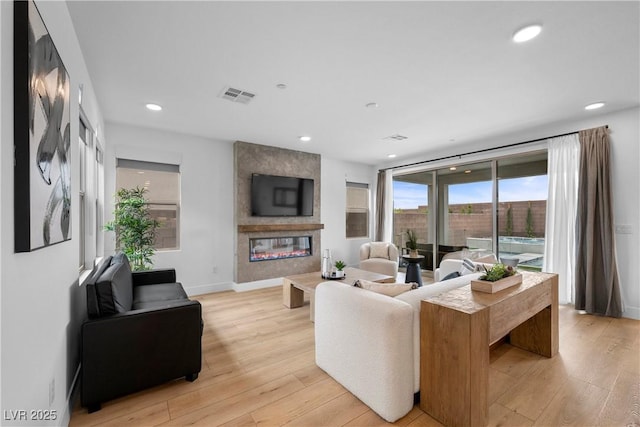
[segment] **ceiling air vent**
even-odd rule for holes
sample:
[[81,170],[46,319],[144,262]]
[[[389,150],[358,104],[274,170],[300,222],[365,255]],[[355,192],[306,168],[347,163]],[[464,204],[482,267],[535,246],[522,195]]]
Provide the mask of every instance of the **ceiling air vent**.
[[382,139],[387,140],[392,140],[401,141],[407,139],[409,137],[398,134],[393,134],[395,135],[388,136]]
[[231,101],[240,103],[244,104],[248,104],[255,96],[255,94],[238,89],[230,87],[225,87],[221,93],[220,97]]

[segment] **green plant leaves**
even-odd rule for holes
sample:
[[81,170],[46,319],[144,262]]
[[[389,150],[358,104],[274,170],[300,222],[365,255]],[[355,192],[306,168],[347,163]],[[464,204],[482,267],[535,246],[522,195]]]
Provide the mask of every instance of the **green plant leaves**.
[[506,266],[500,263],[498,263],[493,265],[490,269],[486,270],[486,274],[479,279],[481,280],[485,280],[493,282],[497,281],[503,278],[509,277],[515,274],[517,272],[510,266]]
[[155,251],[154,247],[155,233],[159,223],[149,215],[148,202],[144,195],[147,189],[137,187],[133,189],[121,188],[116,194],[116,200],[114,212],[114,220],[105,225],[104,230],[116,232],[117,248],[127,255],[134,271],[147,270],[153,265],[152,258]]

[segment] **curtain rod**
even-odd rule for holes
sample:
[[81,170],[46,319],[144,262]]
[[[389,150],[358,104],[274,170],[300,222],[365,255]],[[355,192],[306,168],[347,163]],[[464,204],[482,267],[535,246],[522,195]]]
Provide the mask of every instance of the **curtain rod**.
[[[461,158],[465,156],[507,148],[534,143],[548,139],[562,137],[578,133],[581,131],[574,131],[566,133],[520,142],[489,148],[477,150],[461,154],[451,155],[438,158],[421,161],[402,165],[379,169],[379,171],[384,171],[414,166],[455,158]],[[608,125],[603,126],[608,129]]]

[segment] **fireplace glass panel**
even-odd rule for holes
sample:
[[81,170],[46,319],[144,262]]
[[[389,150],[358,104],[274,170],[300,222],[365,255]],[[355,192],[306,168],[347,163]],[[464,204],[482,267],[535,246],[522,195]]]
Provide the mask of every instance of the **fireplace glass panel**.
[[295,237],[259,238],[250,238],[250,262],[311,256],[312,254],[312,236],[299,236]]

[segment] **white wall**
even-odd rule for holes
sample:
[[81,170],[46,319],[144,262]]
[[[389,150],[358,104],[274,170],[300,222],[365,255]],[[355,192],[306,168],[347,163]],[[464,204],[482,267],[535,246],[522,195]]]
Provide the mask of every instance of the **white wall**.
[[[79,176],[77,143],[78,139],[78,88],[81,83],[84,87],[84,105],[88,116],[94,126],[102,127],[102,119],[92,86],[65,2],[37,2],[38,8],[69,74],[71,83],[71,171],[72,205],[72,240],[28,253],[14,254],[13,226],[13,2],[1,1],[0,6],[0,94],[0,186],[1,190],[0,227],[1,250],[0,255],[1,329],[1,398],[2,412],[12,410],[56,410],[58,420],[52,424],[67,424],[69,417],[68,404],[69,394],[79,364],[79,325],[85,311],[83,290],[78,284],[79,233],[78,208],[78,189]],[[8,425],[36,424],[30,421],[7,421],[3,415],[1,422]],[[54,382],[55,399],[49,405],[49,387]]]
[[[373,166],[322,157],[321,170],[321,221],[324,225],[322,232],[322,250],[329,249],[331,250],[333,260],[342,260],[349,266],[357,267],[359,260],[359,249],[362,243],[373,240],[373,234],[375,217],[373,213],[373,204],[376,188],[376,170]],[[346,239],[346,181],[369,184],[371,209],[370,210],[370,238],[355,239]]]
[[[168,132],[112,123],[106,123],[106,132],[109,142],[105,162],[105,221],[113,220],[112,210],[115,191],[115,165],[116,157],[155,162],[179,164],[181,177],[180,234],[180,250],[155,252],[154,267],[161,268],[175,267],[178,278],[189,295],[198,294],[231,288],[233,280],[234,245],[233,237],[233,147],[230,143]],[[114,250],[115,242],[113,233],[106,233],[105,238],[105,254],[111,254]]]
[[[631,234],[616,234],[616,246],[622,298],[625,306],[624,316],[640,320],[640,291],[638,269],[640,257],[640,186],[639,160],[640,156],[640,108],[634,108],[607,114],[594,115],[585,111],[585,117],[577,120],[554,123],[526,131],[505,135],[488,140],[473,141],[442,151],[426,152],[422,155],[381,165],[380,167],[397,166],[467,152],[561,134],[605,125],[609,125],[611,143],[614,220],[614,225],[630,225],[632,230]],[[486,153],[472,156],[464,156],[459,160],[438,162],[438,167],[457,162],[466,162],[490,157],[496,153]],[[523,149],[515,147],[512,151]]]

